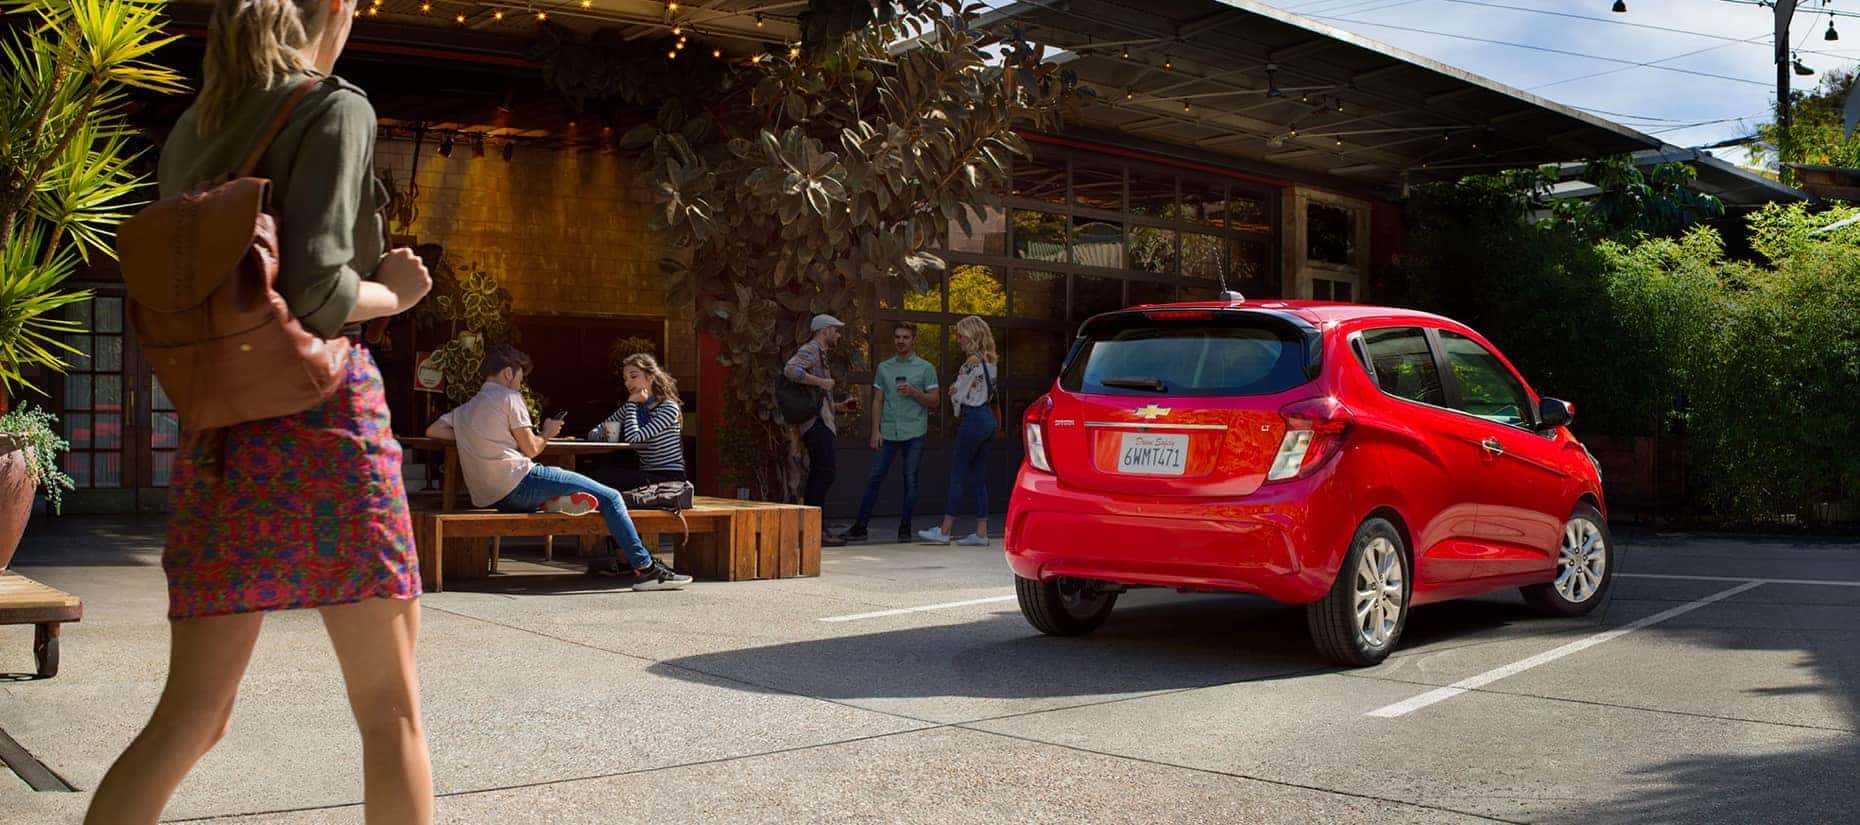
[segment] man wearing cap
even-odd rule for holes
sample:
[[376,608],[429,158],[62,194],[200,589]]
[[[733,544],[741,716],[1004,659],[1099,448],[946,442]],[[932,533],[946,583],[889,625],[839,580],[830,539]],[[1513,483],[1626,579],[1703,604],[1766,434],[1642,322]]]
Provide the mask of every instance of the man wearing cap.
[[[801,441],[810,456],[810,466],[805,486],[804,504],[824,508],[826,496],[835,476],[835,452],[836,429],[834,412],[850,410],[850,402],[836,404],[831,400],[835,384],[827,363],[827,353],[842,338],[844,323],[832,315],[820,314],[813,317],[810,325],[813,335],[786,363],[782,374],[790,380],[822,389],[819,415],[798,426]],[[845,540],[823,530],[822,545],[841,546]]]

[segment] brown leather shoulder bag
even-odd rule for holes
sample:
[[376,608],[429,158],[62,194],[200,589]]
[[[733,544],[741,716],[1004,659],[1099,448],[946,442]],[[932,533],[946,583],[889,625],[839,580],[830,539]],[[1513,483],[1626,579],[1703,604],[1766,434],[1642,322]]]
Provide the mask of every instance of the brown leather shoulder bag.
[[[178,413],[182,429],[192,436],[240,423],[296,414],[322,403],[340,386],[352,347],[346,337],[325,339],[303,327],[274,286],[278,273],[278,220],[270,203],[271,181],[252,176],[260,160],[300,101],[320,80],[311,77],[292,89],[239,168],[228,177],[147,206],[118,227],[117,248],[128,293],[128,317],[148,361]],[[218,456],[200,456],[213,464]]]

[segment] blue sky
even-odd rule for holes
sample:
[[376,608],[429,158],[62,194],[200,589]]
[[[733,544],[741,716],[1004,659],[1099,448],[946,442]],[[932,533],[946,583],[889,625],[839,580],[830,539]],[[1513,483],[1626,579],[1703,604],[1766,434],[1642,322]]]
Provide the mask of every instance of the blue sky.
[[[1776,82],[1770,40],[1774,13],[1768,8],[1716,0],[1627,0],[1627,14],[1611,13],[1612,0],[1267,0],[1270,4],[1490,78],[1564,104],[1584,108],[1684,147],[1750,134],[1757,124],[1769,121]],[[1792,23],[1792,46],[1799,45],[1803,62],[1818,72],[1815,76],[1793,78],[1798,85],[1815,84],[1828,69],[1851,68],[1860,60],[1860,17],[1832,17],[1841,41],[1824,41],[1830,18],[1822,9],[1860,14],[1860,0],[1834,0],[1825,7],[1817,0],[1803,3]],[[1447,35],[1502,41],[1641,63],[1661,60],[1656,66],[1637,66],[1451,37]],[[1727,148],[1714,153],[1730,161],[1747,162],[1745,152]],[[1638,28],[1623,23],[1683,30],[1687,33]],[[1529,11],[1546,11],[1597,19],[1593,21]]]

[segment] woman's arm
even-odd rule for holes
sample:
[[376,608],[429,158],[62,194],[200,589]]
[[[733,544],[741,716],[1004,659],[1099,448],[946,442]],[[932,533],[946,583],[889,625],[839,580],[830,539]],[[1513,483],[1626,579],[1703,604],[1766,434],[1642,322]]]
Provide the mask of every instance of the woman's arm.
[[623,409],[626,413],[622,418],[622,427],[625,439],[630,443],[639,443],[649,441],[662,435],[666,432],[677,428],[681,420],[681,411],[678,404],[667,399],[663,399],[649,411],[647,423],[644,428],[640,427],[632,410],[637,406],[636,402],[628,402]]

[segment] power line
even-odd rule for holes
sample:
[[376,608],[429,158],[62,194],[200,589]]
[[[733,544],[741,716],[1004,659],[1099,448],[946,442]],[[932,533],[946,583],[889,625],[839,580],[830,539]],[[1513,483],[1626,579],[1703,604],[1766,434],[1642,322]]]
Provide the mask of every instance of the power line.
[[[1661,64],[1728,47],[1735,43],[1722,43],[1661,59],[1583,75],[1529,87],[1526,91],[1532,91],[1584,80],[1610,75],[1631,70],[1635,68],[1652,67],[1661,68]],[[1756,40],[1767,36],[1759,35]]]
[[1376,27],[1509,47],[1626,65],[1630,67],[1642,67],[1689,75],[1744,83],[1768,88],[1771,84],[1744,78],[1665,66],[1654,63],[1638,63],[1634,61],[1593,54],[1513,42],[1361,20],[1313,15],[1317,19],[1325,19],[1343,23],[1372,26]]
[[[1565,18],[1594,23],[1685,35],[1721,41],[1726,45],[1742,44],[1757,45],[1769,45],[1763,40],[1767,34],[1754,38],[1742,38],[1681,28],[1642,23],[1615,18],[1597,17],[1550,10],[1515,6],[1479,0],[1440,0],[1449,3]],[[1805,54],[1813,54],[1852,59],[1835,51],[1798,49]],[[1675,57],[1666,60],[1679,59]]]

